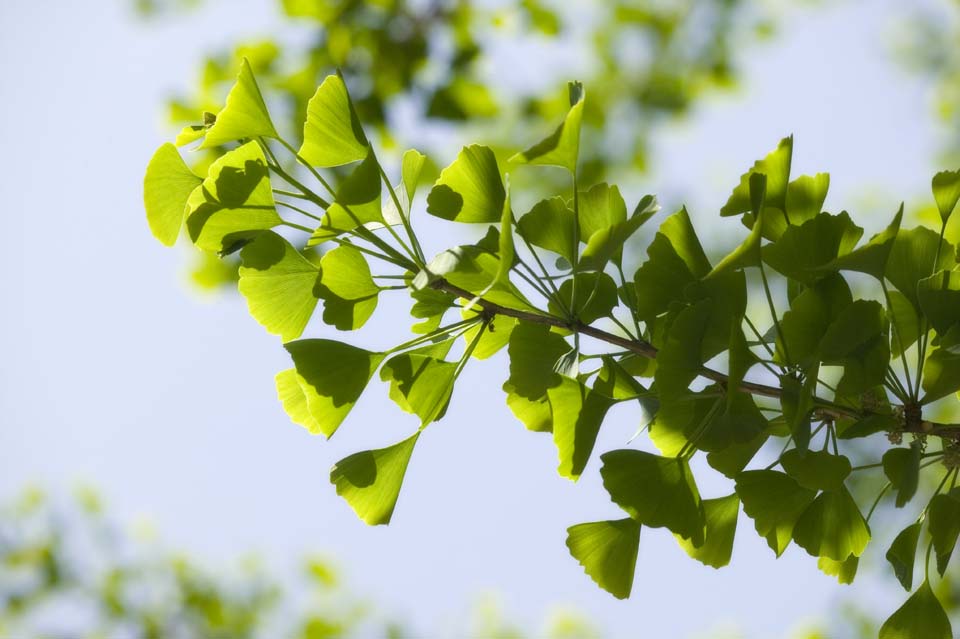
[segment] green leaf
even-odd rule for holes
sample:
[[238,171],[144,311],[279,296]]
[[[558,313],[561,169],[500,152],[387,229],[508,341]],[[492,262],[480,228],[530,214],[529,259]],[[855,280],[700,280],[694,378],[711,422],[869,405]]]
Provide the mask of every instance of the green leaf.
[[[588,270],[602,270],[611,259],[618,265],[622,262],[623,245],[637,230],[659,210],[655,197],[647,195],[640,203],[632,215],[623,221],[617,222],[593,231],[581,256],[580,268]],[[588,216],[593,209],[587,204],[589,200],[585,200],[581,213],[581,227],[591,224]],[[619,197],[619,192],[614,187],[608,190],[612,197]]]
[[517,225],[521,236],[527,239],[533,245],[556,253],[572,264],[575,259],[574,213],[559,196],[540,201],[527,213],[520,218]]
[[593,450],[600,427],[607,412],[614,402],[609,398],[587,387],[582,382],[563,376],[559,385],[547,390],[552,413],[553,437],[558,450],[560,462],[558,471],[561,476],[576,481],[582,472]]
[[319,431],[329,438],[337,429],[360,397],[383,358],[383,354],[364,350],[347,344],[325,339],[306,339],[287,343],[285,347],[293,359],[301,388],[306,398],[307,408]]
[[272,232],[264,232],[241,250],[242,265],[239,269],[239,290],[247,302],[250,314],[271,333],[280,336],[283,341],[295,339],[301,335],[313,313],[319,298],[317,286],[321,270],[310,262],[282,237]]
[[579,221],[580,241],[587,244],[594,234],[606,230],[616,225],[625,223],[627,219],[626,205],[617,186],[604,183],[593,185],[589,190],[579,192]]
[[148,223],[153,234],[164,245],[171,246],[175,244],[185,217],[187,201],[190,195],[203,181],[188,168],[174,145],[166,143],[157,150],[149,162],[144,179],[144,202]]
[[859,563],[859,557],[852,555],[845,560],[841,561],[837,561],[827,557],[820,557],[818,560],[818,568],[823,572],[828,575],[836,577],[840,584],[852,584],[855,578]]
[[922,279],[918,282],[918,301],[922,311],[938,334],[943,335],[953,326],[960,323],[960,271],[941,271],[930,277]]
[[942,240],[937,233],[925,227],[919,227],[907,230],[901,230],[894,241],[887,264],[886,277],[913,305],[919,312],[920,308],[918,297],[918,282],[941,270],[951,270],[956,264],[953,246],[944,239],[938,256],[938,245]]
[[312,246],[362,226],[385,225],[381,200],[381,179],[376,159],[371,152],[339,185],[335,200],[327,210],[320,225],[313,234],[308,245]]
[[442,170],[427,198],[427,212],[443,219],[468,223],[491,223],[500,221],[506,194],[494,153],[489,147],[472,145],[463,148],[453,163]]
[[807,451],[811,435],[811,414],[814,408],[814,394],[817,382],[819,367],[815,366],[806,372],[806,376],[802,381],[793,375],[788,373],[780,376],[781,394],[780,400],[783,416],[792,435],[796,448],[802,451]]
[[662,457],[638,450],[622,449],[608,452],[601,456],[603,463],[601,474],[604,486],[614,502],[642,524],[651,527],[665,527],[680,536],[691,540],[695,547],[703,546],[704,540],[704,515],[698,490],[686,459]]
[[526,150],[511,157],[510,161],[534,164],[559,166],[567,169],[572,174],[576,173],[584,95],[582,84],[578,82],[570,82],[568,86],[571,107],[561,125],[549,136]]
[[907,297],[897,290],[889,291],[889,298],[888,320],[896,326],[897,335],[891,335],[891,342],[894,355],[898,356],[918,340],[922,329],[917,310]]
[[760,450],[769,437],[769,433],[761,432],[753,438],[743,443],[735,443],[721,450],[710,452],[707,456],[707,461],[710,466],[730,479],[735,479]]
[[410,458],[420,433],[419,431],[403,441],[385,448],[356,453],[345,458],[336,463],[331,470],[330,479],[335,486],[337,494],[345,499],[360,519],[369,525],[389,524],[395,507]]
[[422,427],[443,417],[451,395],[457,367],[457,363],[443,361],[454,340],[447,341],[406,352],[395,356],[386,361],[380,372],[381,381],[390,382],[390,397],[404,410],[420,417]]
[[348,245],[341,245],[323,255],[320,261],[321,275],[316,292],[324,301],[323,321],[341,330],[354,330],[363,326],[376,309],[380,288],[373,281],[368,264],[360,251]]
[[764,261],[785,276],[810,285],[824,275],[823,268],[837,258],[851,252],[863,233],[863,229],[854,224],[846,212],[835,216],[825,212],[799,226],[789,226],[777,241],[762,248],[762,254]]
[[256,142],[250,142],[222,155],[210,165],[207,178],[191,194],[187,202],[187,228],[192,241],[202,250],[229,252],[258,235],[261,231],[280,225],[282,221],[276,210],[265,157],[261,148]]
[[706,275],[711,268],[684,208],[664,221],[647,250],[649,258],[635,273],[634,280],[637,301],[636,308],[638,318],[647,321],[667,311],[672,303],[685,301],[684,292],[688,286]]
[[800,225],[820,214],[829,188],[830,178],[829,173],[819,173],[814,176],[801,176],[792,181],[788,185],[785,199],[786,209],[791,225]]
[[699,547],[694,546],[690,541],[678,537],[679,544],[690,557],[708,566],[718,569],[729,564],[731,558],[740,504],[739,496],[735,493],[721,498],[703,500],[706,528],[704,543]]
[[[520,320],[505,316],[498,316],[488,322],[484,330],[482,321],[463,332],[463,338],[466,345],[471,344],[474,340],[479,338],[474,347],[470,357],[480,360],[488,359],[508,344],[513,331]],[[461,313],[464,319],[476,317],[480,314],[480,309],[475,307],[469,310],[464,309]]]
[[843,561],[852,555],[859,557],[870,541],[870,531],[857,505],[848,491],[844,488],[838,491],[823,491],[804,512],[797,521],[793,531],[793,540],[813,556]]
[[801,486],[793,479],[786,474],[770,470],[754,470],[741,473],[736,479],[736,491],[742,502],[745,513],[754,520],[755,527],[759,535],[766,538],[769,545],[779,557],[789,544],[797,521],[815,499],[816,492]]
[[778,209],[781,216],[786,209],[786,202],[793,146],[793,138],[790,136],[781,140],[776,149],[769,154],[762,160],[756,161],[749,171],[741,176],[739,185],[735,188],[728,200],[721,210],[721,216],[730,216],[750,212],[752,208],[751,203],[749,179],[752,174],[763,174],[767,176],[766,197],[766,206]]
[[893,487],[897,492],[896,507],[901,508],[913,498],[918,487],[921,456],[921,448],[917,443],[906,448],[892,448],[886,451],[882,458],[883,471]]
[[551,408],[548,397],[544,395],[541,399],[531,400],[512,392],[508,392],[507,399],[508,406],[516,418],[522,422],[527,429],[536,432],[552,432],[553,425]]
[[932,180],[932,190],[941,218],[943,225],[946,225],[948,220],[953,212],[960,197],[960,170],[956,171],[945,171],[937,173]]
[[205,139],[199,148],[211,148],[242,139],[261,137],[277,138],[278,134],[272,122],[248,61],[244,57],[237,80],[227,97],[225,106],[217,115],[214,124],[207,130]]
[[944,575],[960,534],[960,489],[954,487],[949,493],[936,495],[931,500],[927,511],[928,527],[937,559],[937,569],[940,575]]
[[840,256],[822,268],[826,270],[846,270],[867,273],[879,280],[883,281],[890,255],[899,232],[903,214],[903,206],[902,203],[892,222],[885,230],[875,235],[865,244],[846,254]]
[[293,422],[305,428],[312,434],[319,434],[323,432],[321,424],[315,420],[309,410],[307,402],[307,396],[301,384],[301,379],[294,367],[281,372],[275,376],[276,390],[284,410]]
[[620,520],[591,522],[572,526],[567,529],[568,534],[566,544],[571,554],[583,567],[585,571],[599,586],[619,599],[625,599],[629,597],[633,584],[641,526],[632,517]]
[[858,394],[883,383],[890,358],[888,329],[884,307],[878,302],[871,300],[856,300],[844,309],[830,325],[820,342],[819,349],[822,362],[829,365],[843,365],[844,375],[838,388],[848,394]]
[[[567,309],[584,324],[589,324],[603,317],[609,317],[618,303],[617,286],[613,279],[604,272],[584,272],[576,274],[576,300],[570,300],[573,293],[573,278],[564,280],[559,289],[559,298]],[[562,309],[552,298],[548,305],[550,312],[556,315],[564,315]]]
[[785,312],[780,322],[781,334],[777,341],[777,357],[779,361],[786,363],[789,352],[791,362],[806,371],[820,361],[819,345],[830,324],[854,301],[849,286],[840,274],[831,274],[806,288],[790,301],[790,310]]
[[879,639],[952,639],[953,635],[950,621],[943,608],[931,589],[928,581],[924,581],[917,591],[889,618],[882,625],[879,632]]
[[414,149],[410,149],[405,152],[402,158],[401,167],[401,174],[403,183],[407,197],[407,201],[411,207],[419,184],[423,168],[427,158],[418,151]]
[[712,278],[729,271],[738,270],[753,266],[759,266],[761,259],[761,246],[762,238],[761,231],[763,227],[763,213],[759,215],[760,223],[755,223],[748,236],[741,244],[725,257],[707,274],[706,278]]
[[334,167],[362,160],[368,156],[369,144],[353,106],[345,83],[341,75],[330,75],[323,81],[307,104],[307,117],[304,126],[304,140],[298,154],[311,165],[317,167]]
[[411,290],[410,295],[415,301],[410,311],[412,317],[424,320],[412,326],[412,332],[418,334],[427,334],[432,332],[440,326],[445,313],[455,305],[457,297],[443,291],[427,287],[419,290]]
[[554,369],[556,362],[571,349],[565,339],[544,325],[520,321],[511,335],[508,350],[510,360],[509,377],[502,387],[504,391],[534,401],[547,397],[547,389],[559,386],[562,378]]
[[824,451],[808,451],[804,453],[796,449],[791,449],[780,456],[780,462],[787,474],[796,480],[801,486],[813,490],[828,490],[837,491],[841,489],[845,480],[851,472],[852,467],[848,458],[842,455],[834,455]]
[[[508,280],[498,279],[498,275],[501,271],[501,259],[492,251],[479,245],[465,245],[447,250],[433,258],[413,281],[413,288],[421,288],[439,277],[445,278],[449,283],[489,302],[517,310],[528,311],[536,310],[525,297],[521,291]],[[492,227],[488,237],[499,244],[499,233]]]
[[928,404],[960,390],[960,354],[952,352],[948,349],[938,348],[927,356],[923,367],[922,386],[925,392],[920,404]]
[[886,554],[886,558],[890,563],[899,582],[909,592],[912,588],[914,568],[918,543],[922,522],[918,521],[902,530],[894,540]]
[[711,301],[707,300],[685,308],[676,315],[660,347],[657,357],[658,366],[655,375],[656,386],[662,398],[669,398],[685,394],[691,383],[698,375],[703,366],[702,343],[710,319]]

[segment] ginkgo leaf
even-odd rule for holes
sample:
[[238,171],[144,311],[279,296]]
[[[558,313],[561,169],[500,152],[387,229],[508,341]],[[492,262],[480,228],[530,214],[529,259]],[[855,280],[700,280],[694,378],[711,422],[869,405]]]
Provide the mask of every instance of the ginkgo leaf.
[[922,387],[925,391],[920,404],[927,404],[947,396],[960,390],[960,353],[956,353],[946,348],[938,348],[928,355],[923,367]]
[[335,432],[360,397],[383,358],[384,354],[369,351],[346,344],[326,339],[304,339],[285,344],[285,348],[292,356],[301,387],[306,398],[307,408],[319,431],[329,438]]
[[611,259],[616,264],[621,264],[624,243],[648,220],[660,209],[654,196],[646,196],[640,203],[635,211],[628,219],[600,229],[591,234],[580,258],[580,268],[602,270]]
[[589,244],[592,237],[599,232],[608,233],[610,228],[627,223],[627,212],[626,205],[617,186],[601,183],[579,193],[579,222],[580,242]]
[[314,419],[307,404],[307,396],[302,386],[302,382],[294,367],[281,372],[275,376],[275,384],[279,399],[286,413],[294,423],[304,427],[312,434],[320,434],[324,431],[322,425]]
[[907,230],[901,229],[895,239],[887,261],[886,278],[920,311],[917,288],[919,281],[941,270],[951,270],[956,264],[954,247],[936,232],[926,227],[918,227]]
[[826,196],[829,189],[830,177],[828,173],[819,173],[813,176],[803,175],[788,183],[785,200],[787,216],[791,225],[800,225],[821,213]]
[[418,431],[403,441],[385,448],[355,453],[341,460],[334,465],[330,473],[330,481],[335,485],[337,494],[345,499],[360,519],[369,525],[382,525],[389,524],[393,514],[408,464],[420,432]]
[[890,563],[899,582],[908,592],[912,589],[913,577],[916,554],[922,522],[917,522],[903,529],[894,540],[886,554],[886,558]]
[[443,360],[449,350],[453,340],[448,340],[434,345],[427,346],[394,356],[385,363],[380,373],[381,380],[391,384],[390,397],[404,410],[415,414],[421,418],[421,425],[426,425],[443,417],[451,395],[457,368],[457,363]]
[[845,480],[851,473],[852,467],[848,458],[842,455],[835,455],[825,451],[807,451],[803,453],[795,448],[785,452],[780,458],[780,462],[786,473],[798,482],[803,487],[814,490],[830,490],[837,491],[842,488]]
[[758,534],[766,538],[770,546],[779,557],[789,544],[797,521],[815,499],[816,492],[801,486],[794,480],[785,474],[770,470],[753,470],[741,473],[736,479],[736,491],[742,502],[745,513],[754,520],[754,524]]
[[229,93],[224,107],[216,116],[216,120],[206,132],[205,139],[199,148],[211,148],[242,139],[265,137],[277,138],[278,136],[248,61],[244,58],[235,84]]
[[[584,324],[589,324],[603,317],[609,317],[618,303],[617,286],[613,279],[604,272],[582,272],[572,278],[564,280],[559,289],[558,301],[550,300],[548,307],[551,312],[557,315],[564,315],[563,308],[567,309]],[[576,300],[571,299],[575,289]],[[573,286],[576,279],[576,287]]]
[[381,180],[378,163],[371,152],[338,186],[335,199],[324,215],[321,224],[312,235],[308,245],[315,245],[348,231],[352,231],[360,226],[377,225],[386,225],[381,204]]
[[351,163],[368,157],[369,144],[353,106],[344,79],[339,75],[329,75],[320,85],[307,105],[307,117],[304,127],[304,140],[298,154],[314,167],[333,167]]
[[960,271],[941,271],[918,282],[918,301],[922,311],[938,334],[943,335],[953,326],[960,323]]
[[257,142],[250,142],[220,156],[209,168],[208,175],[200,186],[193,191],[187,202],[187,218],[186,225],[192,240],[200,249],[221,252],[229,252],[249,241],[265,230],[279,225],[283,221],[277,213],[264,154]]
[[838,561],[844,561],[851,555],[860,556],[870,540],[870,531],[856,503],[846,489],[822,492],[804,512],[797,521],[793,531],[793,540],[813,556],[826,557]]
[[401,171],[402,180],[406,194],[408,203],[412,204],[419,184],[424,165],[426,161],[426,156],[414,149],[409,149],[402,155]]
[[932,190],[942,222],[945,225],[953,212],[960,197],[960,170],[955,171],[943,171],[936,174],[932,180]]
[[767,176],[766,194],[765,201],[767,206],[779,209],[781,216],[786,208],[786,199],[791,165],[793,145],[793,138],[790,136],[781,140],[777,147],[762,160],[756,161],[749,171],[741,176],[739,185],[735,188],[728,200],[721,210],[721,216],[730,216],[750,212],[752,207],[751,202],[749,181],[752,174],[763,174]]
[[599,430],[608,411],[614,402],[609,398],[589,388],[577,380],[562,376],[560,385],[547,390],[552,413],[553,437],[558,450],[560,462],[558,469],[559,475],[575,481],[579,478],[593,450]]
[[960,488],[954,488],[947,493],[935,495],[931,500],[927,510],[928,528],[936,555],[937,569],[940,575],[944,575],[950,559],[960,536]]
[[533,245],[556,253],[572,264],[575,259],[575,238],[574,213],[560,196],[539,201],[531,210],[520,218],[517,224],[520,234]]
[[702,501],[705,516],[706,528],[703,546],[696,547],[688,540],[678,537],[678,541],[681,547],[690,557],[708,566],[718,569],[729,564],[731,558],[740,504],[739,496],[735,493],[728,496],[714,499],[707,499]]
[[144,179],[144,202],[148,223],[153,234],[160,242],[167,246],[173,246],[178,238],[186,213],[187,201],[191,194],[202,182],[202,178],[194,174],[187,166],[174,145],[166,143],[157,150],[149,162]]
[[883,231],[872,237],[866,244],[838,257],[829,264],[823,267],[826,270],[846,270],[866,273],[883,282],[888,260],[901,225],[903,213],[903,206],[902,204],[890,225]]
[[579,145],[581,123],[584,100],[584,90],[582,84],[578,82],[572,82],[568,84],[569,97],[571,106],[563,122],[551,135],[526,150],[511,157],[510,162],[522,162],[532,164],[560,166],[567,169],[572,174],[576,173]]
[[828,575],[836,577],[840,584],[850,584],[854,581],[859,564],[859,557],[852,555],[843,561],[839,561],[826,557],[818,557],[817,567],[823,572]]
[[823,212],[799,226],[789,226],[778,240],[763,247],[762,252],[763,260],[783,275],[810,284],[824,275],[822,268],[836,259],[851,252],[863,233],[863,229],[854,224],[846,212],[836,215]]
[[442,170],[427,198],[427,212],[443,219],[469,223],[494,223],[500,221],[506,194],[494,153],[489,147],[472,145],[463,148],[453,163]]
[[879,639],[953,639],[953,634],[949,619],[942,606],[930,587],[929,582],[925,580],[914,594],[884,622],[879,631]]
[[566,543],[571,555],[583,566],[584,570],[599,586],[619,599],[626,599],[630,595],[634,578],[641,526],[632,517],[620,520],[604,521],[584,523],[569,527]]
[[312,315],[319,299],[317,286],[321,270],[308,260],[282,237],[272,232],[264,232],[241,250],[242,265],[239,270],[239,290],[246,300],[251,315],[271,333],[280,336],[283,341],[295,339],[301,335]]
[[882,458],[882,467],[893,489],[897,492],[896,507],[900,508],[910,501],[916,492],[919,484],[919,475],[921,459],[921,449],[919,445],[912,445],[906,448],[892,448],[886,451]]
[[374,283],[367,261],[359,250],[349,245],[341,245],[323,255],[320,261],[321,273],[317,288],[316,294],[324,300],[323,321],[341,330],[354,330],[363,326],[376,309],[380,287]]
[[665,527],[683,538],[690,539],[695,548],[704,544],[704,515],[699,493],[686,459],[662,457],[642,451],[622,449],[608,452],[601,456],[603,463],[601,470],[604,486],[614,502],[642,524],[651,527]]

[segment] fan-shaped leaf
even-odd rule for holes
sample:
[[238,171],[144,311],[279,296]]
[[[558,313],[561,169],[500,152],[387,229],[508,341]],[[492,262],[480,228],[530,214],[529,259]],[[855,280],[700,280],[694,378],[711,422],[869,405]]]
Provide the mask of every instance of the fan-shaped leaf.
[[768,544],[779,557],[789,544],[796,524],[799,518],[815,499],[816,492],[801,486],[793,479],[785,474],[770,470],[757,470],[742,472],[736,479],[736,491],[743,504],[744,512],[753,519],[758,534],[766,538]]
[[308,103],[307,108],[307,117],[304,127],[304,140],[299,152],[300,156],[314,167],[330,167],[343,165],[364,159],[368,156],[369,144],[355,111],[343,78],[338,75],[330,75],[324,80]]
[[569,527],[566,544],[571,554],[583,567],[585,571],[599,586],[619,599],[626,599],[630,594],[633,584],[641,526],[634,519],[629,518],[621,520],[590,522]]
[[825,557],[842,562],[852,555],[860,556],[870,540],[870,531],[857,505],[847,490],[843,487],[842,490],[822,492],[804,512],[797,521],[793,531],[793,540],[810,554],[817,557]]
[[373,281],[368,264],[360,251],[350,246],[342,245],[322,255],[321,262],[321,275],[316,293],[324,300],[323,321],[341,330],[354,330],[363,326],[376,309],[380,288]]
[[370,525],[389,524],[395,507],[410,458],[420,433],[419,431],[408,438],[389,447],[356,453],[345,458],[336,463],[331,470],[330,479],[336,488],[337,494],[345,499],[361,520]]
[[879,639],[952,639],[953,635],[949,619],[926,580],[918,590],[889,618],[884,622],[879,632]]
[[148,222],[152,233],[164,245],[173,246],[176,242],[185,217],[187,200],[192,192],[202,183],[202,179],[188,168],[174,145],[166,143],[157,150],[149,162],[144,179],[144,202]]
[[279,137],[272,122],[248,61],[244,57],[236,82],[227,97],[225,106],[217,115],[214,123],[206,132],[205,139],[199,148],[211,148],[242,139],[261,137]]
[[706,531],[703,545],[699,547],[694,546],[690,541],[678,537],[679,544],[689,556],[706,565],[718,569],[729,564],[731,558],[739,511],[740,501],[738,495],[734,494],[721,498],[702,500],[705,515]]
[[559,475],[576,481],[582,472],[593,450],[598,432],[607,412],[614,402],[609,398],[587,387],[583,383],[568,377],[561,377],[561,383],[547,391],[552,413],[553,437],[558,450],[560,462],[558,469]]
[[583,108],[584,92],[582,84],[578,82],[570,82],[568,86],[571,107],[562,123],[551,135],[524,151],[513,156],[510,160],[532,164],[553,165],[566,168],[572,174],[576,173],[576,169],[579,150],[580,128]]
[[473,145],[463,148],[453,163],[442,170],[427,199],[427,212],[443,219],[469,223],[492,223],[500,221],[506,194],[494,153],[489,147]]

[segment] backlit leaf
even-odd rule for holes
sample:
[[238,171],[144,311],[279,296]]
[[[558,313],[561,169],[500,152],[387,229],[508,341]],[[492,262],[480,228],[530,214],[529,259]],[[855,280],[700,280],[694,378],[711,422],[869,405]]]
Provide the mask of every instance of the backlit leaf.
[[917,591],[889,618],[882,625],[879,632],[879,639],[952,639],[953,635],[951,625],[948,617],[939,601],[933,592],[928,582],[924,581]]
[[396,444],[385,448],[360,452],[349,456],[336,463],[331,470],[330,479],[335,486],[337,494],[345,499],[360,519],[369,525],[389,524],[395,507],[410,458],[420,433],[419,431],[408,438]]
[[602,588],[621,600],[629,597],[633,584],[641,526],[632,517],[620,520],[591,522],[568,527],[566,544],[571,554],[583,567],[586,573]]
[[704,543],[699,547],[694,546],[689,540],[678,538],[679,544],[690,557],[706,565],[718,569],[729,564],[731,558],[739,511],[740,503],[739,497],[735,493],[725,497],[713,499],[707,499],[702,501],[705,516],[706,528]]
[[834,455],[824,451],[807,451],[803,453],[796,449],[791,449],[780,456],[780,462],[786,472],[802,486],[812,490],[840,490],[843,486],[844,481],[849,475],[852,469],[849,459],[842,455]]
[[174,145],[167,143],[159,148],[149,162],[144,179],[144,202],[148,222],[152,233],[160,242],[167,246],[173,246],[176,242],[186,214],[186,204],[191,193],[202,183],[202,179],[188,168]]
[[763,174],[767,176],[766,195],[766,206],[778,209],[782,215],[786,207],[786,200],[791,164],[793,145],[793,138],[791,136],[781,140],[777,148],[769,154],[762,160],[756,161],[749,171],[741,176],[739,185],[735,189],[721,210],[721,216],[730,216],[752,211],[749,181],[751,174]]
[[956,171],[945,171],[937,173],[932,180],[932,187],[933,193],[941,218],[943,224],[945,225],[953,212],[960,197],[960,170]]
[[562,123],[551,135],[524,151],[513,156],[510,161],[544,165],[553,165],[566,168],[572,174],[576,173],[577,162],[579,150],[580,126],[582,117],[584,94],[583,86],[578,82],[570,82],[568,86],[571,107]]
[[613,405],[613,401],[604,395],[589,388],[579,381],[566,377],[561,377],[561,383],[547,391],[552,413],[553,437],[558,450],[560,462],[558,471],[561,476],[574,480],[578,479],[584,468],[594,447],[597,435],[608,410]]
[[427,198],[427,212],[443,219],[469,223],[494,223],[500,221],[506,194],[496,159],[492,150],[486,146],[472,145],[463,148],[453,163],[442,170]]
[[804,512],[797,521],[793,531],[793,540],[813,556],[825,557],[842,562],[852,555],[860,557],[870,539],[870,531],[857,505],[847,490],[843,488],[838,491],[823,491]]
[[368,264],[360,251],[348,245],[342,245],[324,254],[320,261],[321,275],[317,288],[317,295],[324,300],[323,321],[341,330],[354,330],[363,326],[376,309],[380,289],[373,281]]
[[330,167],[343,165],[364,159],[368,156],[369,144],[355,111],[343,78],[338,75],[330,75],[324,80],[308,103],[307,108],[307,117],[304,127],[304,140],[298,154],[314,167]]
[[214,124],[207,130],[205,138],[199,148],[211,148],[242,139],[261,137],[279,137],[272,122],[248,61],[244,57],[237,80],[227,97],[224,108],[217,114]]
[[928,521],[928,528],[936,555],[938,572],[943,577],[960,535],[960,489],[954,488],[947,493],[934,496],[930,502],[927,513]]
[[518,220],[519,233],[535,246],[549,250],[561,256],[572,264],[575,250],[574,243],[574,214],[561,197],[553,197],[539,202],[527,213]]
[[736,491],[742,501],[744,512],[754,520],[755,527],[759,535],[766,538],[769,545],[779,557],[789,544],[797,521],[815,499],[816,492],[801,486],[793,479],[786,474],[770,470],[755,470],[741,473],[736,479]]
[[902,530],[894,540],[886,554],[886,558],[890,563],[899,582],[909,592],[912,588],[914,568],[918,543],[922,522],[916,522]]

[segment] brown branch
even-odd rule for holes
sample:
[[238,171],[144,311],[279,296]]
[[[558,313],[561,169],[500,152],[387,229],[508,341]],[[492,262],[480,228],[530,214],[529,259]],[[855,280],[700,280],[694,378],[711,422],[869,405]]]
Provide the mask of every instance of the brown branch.
[[[501,315],[539,324],[570,330],[622,348],[635,354],[656,360],[658,349],[644,339],[631,339],[611,333],[590,325],[547,314],[514,309],[480,298],[474,302],[488,314]],[[960,440],[960,424],[950,424],[911,419],[901,431],[906,432]],[[841,418],[861,419],[876,414],[869,411],[859,411],[853,408],[843,406],[822,398],[813,397],[816,409],[820,414],[834,419]],[[782,388],[742,380],[737,388],[746,393],[777,399],[782,396]],[[442,278],[431,282],[431,287],[468,300],[474,300],[475,295],[450,283]],[[700,376],[726,386],[729,382],[727,374],[705,367],[698,372]]]

